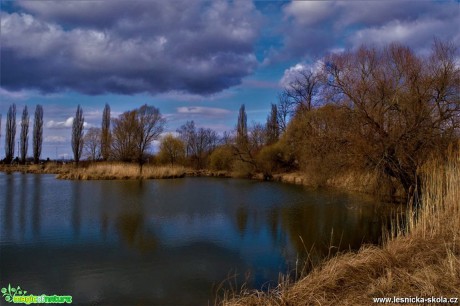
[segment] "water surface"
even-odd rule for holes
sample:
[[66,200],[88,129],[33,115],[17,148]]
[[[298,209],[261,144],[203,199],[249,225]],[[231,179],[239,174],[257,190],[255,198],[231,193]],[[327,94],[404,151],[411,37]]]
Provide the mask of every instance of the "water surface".
[[56,180],[53,175],[9,174],[0,173],[0,287],[10,285],[19,286],[33,294],[72,295],[75,305],[206,305],[213,302],[216,289],[229,276],[232,283],[246,281],[250,287],[258,288],[272,284],[280,274],[293,270],[309,250],[318,258],[334,250],[331,245],[354,249],[367,242],[377,242],[380,236],[384,212],[381,205],[354,195],[330,191],[314,191],[301,186],[234,179],[190,178],[167,180],[129,181],[74,181]]

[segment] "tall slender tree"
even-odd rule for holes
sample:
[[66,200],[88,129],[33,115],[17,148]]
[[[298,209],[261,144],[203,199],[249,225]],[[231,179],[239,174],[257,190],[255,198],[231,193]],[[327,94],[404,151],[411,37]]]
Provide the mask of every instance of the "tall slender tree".
[[102,119],[101,134],[101,153],[103,160],[107,160],[109,158],[111,145],[111,141],[110,120],[110,114],[111,110],[109,105],[107,103],[104,108]]
[[271,104],[271,110],[270,114],[267,119],[266,128],[266,141],[268,145],[272,144],[278,141],[279,137],[279,133],[280,129],[279,130],[278,115],[278,109],[276,104]]
[[16,105],[12,104],[9,108],[7,115],[6,127],[5,142],[5,155],[6,155],[5,159],[7,163],[11,163],[12,159],[13,161],[15,146],[16,124]]
[[29,130],[29,115],[27,106],[25,106],[22,114],[21,123],[20,145],[21,158],[21,162],[25,164],[26,160],[28,150]]
[[245,109],[245,105],[244,104],[239,108],[239,113],[237,125],[237,145],[240,146],[244,146],[247,144],[248,140],[247,118],[247,117]]
[[79,162],[82,154],[83,146],[83,130],[84,120],[83,113],[82,109],[80,105],[77,106],[76,114],[73,120],[72,129],[72,133],[71,142],[74,159],[77,165],[78,165]]
[[257,168],[257,165],[254,156],[255,151],[250,142],[249,137],[247,123],[247,117],[245,109],[245,105],[244,104],[240,106],[238,118],[236,130],[237,135],[236,136],[236,143],[234,147],[234,153],[241,162],[247,163],[251,165],[255,168]]
[[33,139],[33,153],[34,163],[38,163],[40,159],[42,149],[43,135],[43,110],[42,106],[38,104],[36,107],[34,117]]

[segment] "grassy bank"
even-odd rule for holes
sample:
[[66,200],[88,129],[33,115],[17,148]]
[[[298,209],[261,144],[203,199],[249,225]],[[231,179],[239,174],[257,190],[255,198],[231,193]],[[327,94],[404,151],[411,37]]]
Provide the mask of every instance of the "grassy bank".
[[42,164],[22,165],[19,164],[11,165],[0,164],[0,171],[6,173],[19,172],[23,173],[44,174],[59,174],[66,173],[73,170],[75,168],[72,163],[67,164],[52,162],[47,162]]
[[181,166],[155,166],[145,165],[142,170],[142,175],[137,164],[121,163],[83,163],[78,167],[71,163],[67,164],[62,164],[51,162],[47,163],[38,165],[0,165],[0,171],[7,173],[15,172],[41,174],[56,174],[56,178],[60,179],[83,180],[99,180],[104,179],[108,180],[121,179],[139,179],[178,178],[183,177],[188,173],[193,173],[193,172]]
[[57,175],[57,178],[62,179],[85,180],[98,180],[103,179],[107,180],[122,179],[154,179],[177,178],[184,177],[186,173],[186,168],[179,166],[175,167],[169,166],[156,166],[144,165],[141,172],[139,166],[135,164],[119,163],[95,163],[86,167],[74,168],[70,171],[64,172]]
[[382,247],[372,246],[364,246],[356,253],[344,253],[326,261],[316,267],[308,274],[293,284],[286,280],[267,292],[244,290],[237,292],[227,292],[223,300],[218,303],[224,305],[372,305],[374,297],[460,297],[460,155],[456,154],[445,163],[436,162],[431,163],[423,169],[424,177],[421,209],[416,212],[409,210],[407,215],[412,216],[404,229],[395,224]]
[[[214,177],[237,178],[245,178],[259,180],[265,179],[262,173],[247,173],[243,174],[238,171],[231,171],[206,169],[196,170],[180,166],[173,166],[143,165],[142,177],[137,164],[117,162],[99,162],[95,163],[83,161],[78,168],[72,163],[63,164],[63,163],[48,162],[36,165],[8,165],[0,164],[0,171],[7,173],[15,172],[41,174],[56,174],[56,178],[63,179],[86,180],[140,179],[149,179],[191,177]],[[342,190],[372,194],[373,195],[384,195],[386,199],[391,192],[396,196],[401,197],[403,191],[396,188],[394,193],[389,191],[390,186],[389,182],[380,182],[377,174],[370,173],[352,172],[331,175],[327,180],[319,180],[313,173],[295,172],[274,174],[272,180],[286,183],[297,184],[313,187],[330,187]]]

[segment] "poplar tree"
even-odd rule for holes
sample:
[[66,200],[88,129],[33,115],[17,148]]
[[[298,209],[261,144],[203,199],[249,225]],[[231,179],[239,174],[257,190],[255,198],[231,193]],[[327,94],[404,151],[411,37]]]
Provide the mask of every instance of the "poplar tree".
[[29,130],[29,117],[28,110],[27,106],[25,106],[22,114],[21,123],[20,145],[21,158],[21,162],[24,163],[26,162],[27,154],[28,150]]
[[41,105],[37,105],[35,111],[34,118],[33,139],[33,153],[34,163],[38,163],[40,159],[42,149],[43,135],[43,109]]
[[111,110],[109,105],[107,103],[104,108],[102,119],[101,134],[101,151],[102,159],[106,161],[109,158],[110,154],[111,141],[110,122],[110,114]]
[[77,107],[76,114],[73,121],[72,126],[72,133],[71,142],[74,159],[77,165],[78,165],[79,162],[82,154],[83,146],[83,130],[84,120],[82,108],[81,108],[79,104]]
[[5,155],[6,155],[5,159],[6,163],[11,163],[12,159],[13,161],[15,146],[16,124],[16,105],[12,104],[9,108],[7,115],[6,127],[5,142]]

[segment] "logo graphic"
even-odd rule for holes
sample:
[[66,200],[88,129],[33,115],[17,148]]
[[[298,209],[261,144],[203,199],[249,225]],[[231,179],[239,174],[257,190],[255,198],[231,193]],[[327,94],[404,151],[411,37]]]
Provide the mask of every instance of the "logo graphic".
[[43,294],[41,295],[33,295],[31,294],[27,295],[27,291],[23,290],[19,286],[15,288],[9,284],[7,288],[2,288],[1,292],[6,302],[14,303],[19,304],[36,304],[41,303],[46,304],[51,303],[55,304],[72,303],[72,296],[67,296],[51,295],[51,296]]

